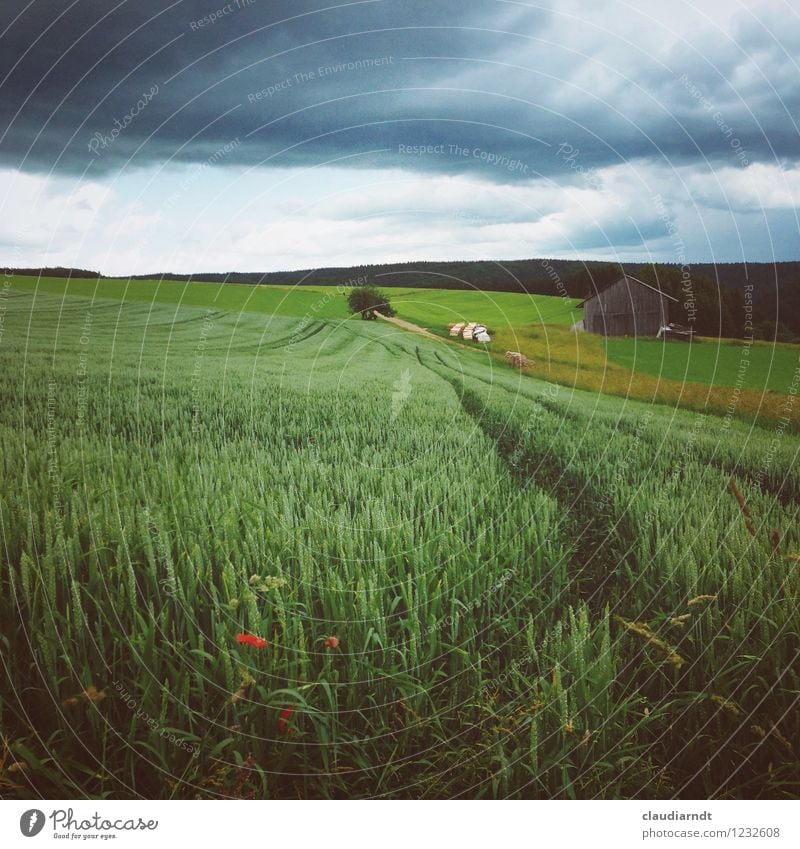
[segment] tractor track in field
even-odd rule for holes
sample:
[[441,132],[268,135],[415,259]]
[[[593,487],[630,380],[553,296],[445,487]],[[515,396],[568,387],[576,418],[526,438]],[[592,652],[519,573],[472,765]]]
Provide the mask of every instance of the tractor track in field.
[[[451,384],[458,397],[463,409],[492,442],[499,456],[522,487],[532,484],[551,494],[562,506],[568,519],[562,531],[575,542],[570,561],[575,593],[594,610],[601,611],[615,594],[618,581],[616,567],[628,557],[631,548],[620,547],[614,533],[625,517],[594,511],[598,496],[589,480],[579,475],[547,446],[526,445],[516,461],[512,459],[523,443],[523,430],[513,421],[498,420],[491,409],[466,384],[462,376],[450,373],[452,368],[434,354],[445,371],[420,360],[421,364]],[[589,517],[585,522],[578,517]]]
[[393,317],[389,317],[376,312],[375,314],[380,318],[385,321],[409,331],[414,332],[431,339],[441,342],[445,342],[445,340],[422,327],[414,324],[406,320]]

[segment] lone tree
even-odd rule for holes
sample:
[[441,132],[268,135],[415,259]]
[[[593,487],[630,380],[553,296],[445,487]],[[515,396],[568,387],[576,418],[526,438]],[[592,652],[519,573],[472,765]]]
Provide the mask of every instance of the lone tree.
[[376,312],[386,316],[396,315],[387,297],[377,288],[367,285],[361,285],[354,288],[347,297],[349,307],[352,313],[361,313],[362,319],[367,320],[374,320]]

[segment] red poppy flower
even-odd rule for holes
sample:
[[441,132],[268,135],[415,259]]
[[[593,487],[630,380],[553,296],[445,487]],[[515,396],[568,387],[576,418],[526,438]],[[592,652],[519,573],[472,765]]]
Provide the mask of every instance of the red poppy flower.
[[340,641],[338,637],[334,636],[327,636],[324,641],[324,647],[327,649],[335,649],[339,647]]
[[292,735],[295,733],[295,729],[290,727],[288,723],[292,716],[295,710],[294,706],[286,706],[280,713],[278,721],[278,728],[281,733]]
[[236,639],[239,643],[251,645],[257,648],[265,648],[269,643],[264,639],[256,635],[244,633],[238,633]]

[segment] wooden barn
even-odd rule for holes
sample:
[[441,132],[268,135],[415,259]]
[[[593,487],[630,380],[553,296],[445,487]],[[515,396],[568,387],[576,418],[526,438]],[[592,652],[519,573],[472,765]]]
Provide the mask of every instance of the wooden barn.
[[662,292],[657,288],[626,274],[616,282],[601,290],[581,304],[584,309],[582,329],[607,336],[649,336],[656,337],[661,329],[670,323],[669,310],[670,303],[678,303],[677,299]]

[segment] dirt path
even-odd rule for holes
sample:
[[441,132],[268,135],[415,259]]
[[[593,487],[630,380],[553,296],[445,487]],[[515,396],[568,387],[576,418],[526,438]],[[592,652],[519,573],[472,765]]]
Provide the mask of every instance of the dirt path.
[[424,328],[406,320],[395,317],[388,317],[376,312],[375,314],[383,320],[406,330],[416,333],[425,337],[442,343],[449,346],[454,345],[473,352],[480,353],[487,353],[483,350],[469,345],[454,338],[446,338],[439,336]]
[[402,319],[395,317],[388,317],[376,312],[376,315],[383,320],[409,331],[414,332],[431,339],[444,343],[447,341],[424,328]]

